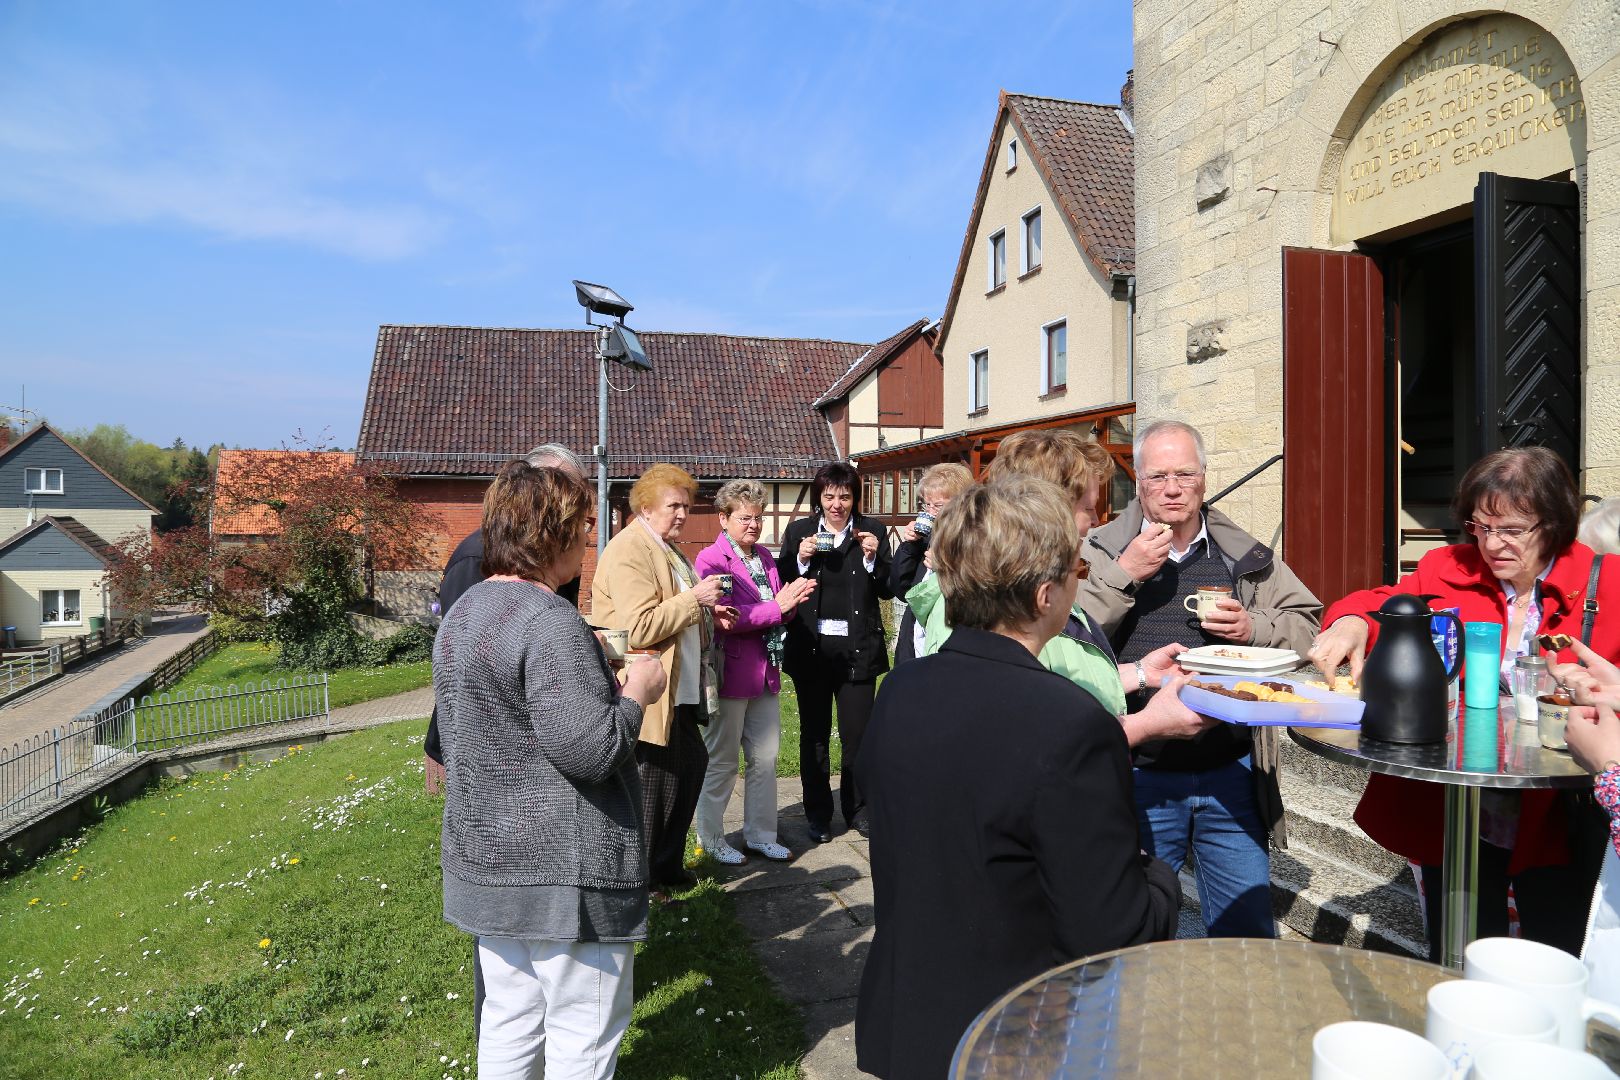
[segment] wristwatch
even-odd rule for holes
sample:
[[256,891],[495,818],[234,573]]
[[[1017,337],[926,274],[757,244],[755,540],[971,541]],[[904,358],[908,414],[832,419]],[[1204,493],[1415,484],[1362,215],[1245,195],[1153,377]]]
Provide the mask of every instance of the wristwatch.
[[1148,681],[1144,666],[1140,660],[1134,664],[1138,680],[1138,685],[1136,689],[1139,692],[1145,691],[1148,687]]

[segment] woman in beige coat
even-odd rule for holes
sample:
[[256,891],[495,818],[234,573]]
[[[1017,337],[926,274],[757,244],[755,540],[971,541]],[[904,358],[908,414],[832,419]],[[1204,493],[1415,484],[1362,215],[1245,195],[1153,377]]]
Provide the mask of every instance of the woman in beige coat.
[[635,516],[606,546],[592,580],[592,621],[600,626],[628,631],[630,649],[657,651],[669,682],[665,695],[645,708],[637,748],[651,887],[661,891],[691,887],[696,881],[683,865],[685,841],[706,771],[707,756],[700,726],[708,722],[708,704],[717,688],[705,684],[713,676],[705,662],[716,625],[728,629],[737,611],[723,604],[718,578],[699,580],[685,556],[675,547],[698,487],[692,476],[677,466],[659,463],[647,470],[632,487],[629,503]]

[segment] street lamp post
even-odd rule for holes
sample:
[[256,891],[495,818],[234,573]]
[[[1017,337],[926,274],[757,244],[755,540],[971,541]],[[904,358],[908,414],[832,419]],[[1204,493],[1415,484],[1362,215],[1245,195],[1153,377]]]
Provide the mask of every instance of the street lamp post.
[[[611,513],[608,504],[608,392],[610,385],[607,372],[609,360],[644,370],[651,370],[652,366],[634,331],[623,324],[623,317],[634,309],[621,295],[607,286],[574,280],[577,300],[587,311],[586,323],[597,330],[595,350],[599,376],[598,397],[598,443],[594,449],[598,467],[598,531],[597,550],[599,558],[605,547],[611,527]],[[611,323],[597,324],[591,319],[593,314],[612,319]]]

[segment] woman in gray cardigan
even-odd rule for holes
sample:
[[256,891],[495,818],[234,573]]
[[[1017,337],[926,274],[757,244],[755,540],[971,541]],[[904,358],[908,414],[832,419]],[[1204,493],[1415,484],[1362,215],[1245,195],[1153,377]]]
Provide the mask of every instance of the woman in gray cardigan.
[[485,580],[466,591],[440,629],[434,652],[434,687],[447,780],[441,847],[445,919],[476,937],[487,992],[479,1032],[478,1067],[484,1079],[538,1076],[542,1047],[547,1078],[610,1078],[631,1015],[633,943],[646,938],[647,888],[635,747],[644,707],[663,693],[666,679],[657,661],[640,660],[629,669],[622,691],[586,622],[555,590],[578,574],[593,524],[591,491],[581,479],[561,470],[515,461],[503,466],[485,496],[483,515]]

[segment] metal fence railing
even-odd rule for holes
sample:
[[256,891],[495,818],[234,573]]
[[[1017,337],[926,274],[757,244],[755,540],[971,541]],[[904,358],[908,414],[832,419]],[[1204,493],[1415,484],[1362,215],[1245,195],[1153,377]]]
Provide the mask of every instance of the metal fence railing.
[[0,661],[0,700],[4,700],[54,676],[63,670],[62,651],[60,647],[53,647],[42,652],[37,652],[24,656],[14,656]]
[[256,727],[324,716],[329,712],[328,677],[323,673],[270,684],[203,688],[195,692],[142,697],[138,705],[130,701],[103,720],[103,724],[129,725],[137,750],[159,750],[201,742],[229,733]]
[[329,713],[328,677],[323,673],[270,684],[206,688],[197,692],[128,699],[98,713],[86,713],[64,728],[58,727],[17,743],[8,751],[0,751],[0,819],[45,807],[90,785],[101,770],[126,764],[142,753],[198,744],[236,732],[282,723],[326,717]]
[[91,774],[129,760],[134,748],[127,735],[122,738],[113,730],[104,731],[95,721],[77,720],[66,727],[56,727],[15,744],[9,752],[0,752],[0,819],[41,808],[70,795],[88,782]]

